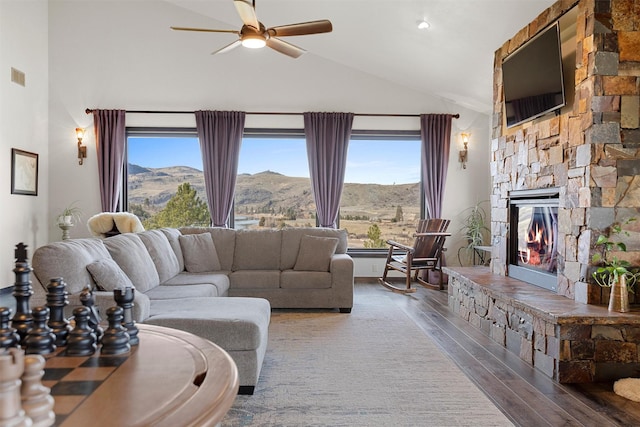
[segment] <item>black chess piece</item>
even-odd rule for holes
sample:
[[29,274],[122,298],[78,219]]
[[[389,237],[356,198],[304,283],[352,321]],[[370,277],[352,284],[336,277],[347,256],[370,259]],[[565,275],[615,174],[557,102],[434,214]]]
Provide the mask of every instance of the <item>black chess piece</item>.
[[62,278],[52,278],[47,288],[47,306],[50,311],[48,325],[56,337],[55,343],[58,347],[66,345],[71,326],[69,322],[64,316],[64,309],[68,304],[68,293],[66,290],[66,284]]
[[127,287],[124,289],[114,289],[114,298],[117,305],[123,308],[123,326],[126,328],[130,338],[130,345],[139,345],[138,329],[133,318],[132,309],[133,305],[135,288]]
[[2,353],[1,349],[5,349],[19,346],[20,338],[15,328],[9,326],[9,321],[11,314],[11,310],[6,307],[0,307],[0,353]]
[[83,289],[80,295],[80,300],[83,306],[87,307],[89,311],[88,322],[89,325],[93,330],[99,343],[101,339],[103,334],[103,330],[100,324],[102,320],[98,310],[95,304],[95,300],[91,288],[88,286]]
[[52,353],[56,350],[55,341],[55,336],[47,325],[47,321],[49,316],[49,307],[41,306],[33,309],[32,315],[33,319],[33,326],[28,332],[24,340],[25,352],[27,354],[38,354],[43,355]]
[[33,327],[33,320],[31,311],[29,307],[29,300],[33,293],[30,278],[30,274],[32,270],[29,264],[27,254],[26,245],[20,243],[16,245],[15,254],[16,261],[14,270],[15,276],[15,282],[13,294],[16,300],[16,311],[12,319],[12,327],[16,329],[20,337],[21,345],[28,334],[26,333]]
[[118,306],[108,308],[106,313],[108,321],[108,328],[104,332],[102,340],[101,354],[106,355],[115,355],[127,353],[131,350],[131,346],[129,342],[129,336],[126,329],[123,325],[124,310]]
[[67,342],[66,355],[73,356],[88,356],[93,354],[97,349],[97,339],[93,330],[88,324],[89,310],[86,306],[83,306],[74,308],[73,313],[75,321],[75,326],[69,334]]

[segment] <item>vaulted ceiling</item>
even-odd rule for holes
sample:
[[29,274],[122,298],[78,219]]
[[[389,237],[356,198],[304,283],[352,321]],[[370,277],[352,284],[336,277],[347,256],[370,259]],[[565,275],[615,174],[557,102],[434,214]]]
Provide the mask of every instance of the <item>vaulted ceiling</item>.
[[[482,113],[491,113],[493,55],[496,49],[545,9],[553,4],[554,0],[256,0],[257,18],[267,27],[329,18],[333,25],[333,32],[324,34],[290,37],[284,39],[307,50],[306,55],[314,55],[434,97],[439,97]],[[177,20],[171,25],[239,30],[242,24],[232,0],[167,0],[167,2],[195,13],[198,17],[192,21]],[[238,37],[234,34],[214,33],[184,33],[179,37],[206,39],[211,50],[192,53],[206,55],[232,42]],[[242,47],[220,55],[228,55],[230,61],[234,56],[246,54]],[[423,18],[431,24],[427,30],[418,29],[417,22]]]

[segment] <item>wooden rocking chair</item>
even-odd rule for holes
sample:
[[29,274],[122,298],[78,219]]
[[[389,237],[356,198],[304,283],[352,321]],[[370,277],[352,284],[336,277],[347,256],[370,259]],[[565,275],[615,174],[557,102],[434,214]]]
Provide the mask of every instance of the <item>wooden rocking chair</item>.
[[[430,219],[428,220],[420,220],[416,229],[414,245],[412,247],[390,240],[386,243],[390,245],[383,275],[379,280],[380,284],[395,292],[406,293],[411,293],[417,290],[411,287],[412,278],[421,285],[439,289],[443,289],[441,263],[443,248],[446,237],[451,236],[446,231],[451,220],[439,219]],[[393,285],[387,279],[388,270],[400,271],[406,275],[406,287],[404,288]],[[423,270],[439,271],[439,285],[433,285],[419,277],[419,273]],[[401,251],[402,255],[397,254]]]

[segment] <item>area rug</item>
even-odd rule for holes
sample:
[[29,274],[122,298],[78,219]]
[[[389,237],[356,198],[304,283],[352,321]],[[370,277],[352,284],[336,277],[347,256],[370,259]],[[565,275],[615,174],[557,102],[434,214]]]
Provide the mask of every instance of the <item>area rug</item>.
[[512,426],[510,422],[497,408],[419,328],[388,296],[367,296],[363,305],[356,300],[352,314],[324,311],[274,311],[271,322],[269,344],[259,382],[253,396],[238,396],[221,425],[225,427],[250,426]]

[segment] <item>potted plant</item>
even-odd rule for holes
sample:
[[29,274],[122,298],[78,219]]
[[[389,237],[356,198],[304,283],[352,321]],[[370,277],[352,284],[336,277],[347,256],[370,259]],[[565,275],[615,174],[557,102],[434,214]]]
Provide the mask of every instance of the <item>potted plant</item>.
[[460,248],[458,252],[458,258],[461,265],[462,265],[460,258],[460,251],[464,249],[467,253],[467,256],[470,257],[477,246],[482,246],[484,242],[484,235],[491,230],[486,226],[486,213],[481,205],[482,201],[462,212],[466,215],[463,220],[463,225],[460,230],[468,245]]
[[77,222],[79,222],[81,217],[82,213],[81,209],[74,204],[77,202],[74,202],[69,205],[63,209],[63,210],[57,218],[57,225],[73,226]]
[[[626,252],[627,248],[625,243],[620,241],[614,241],[612,238],[621,234],[629,235],[629,232],[623,230],[621,224],[615,224],[611,226],[609,236],[603,235],[599,235],[594,246],[602,248],[600,252],[595,253],[592,257],[593,264],[598,266],[596,270],[592,274],[595,283],[602,287],[607,287],[611,288],[608,311],[625,312],[629,311],[629,304],[628,293],[633,291],[635,285],[640,277],[640,273],[637,268],[632,268],[630,262],[613,255],[614,251]],[[624,224],[635,221],[635,218],[630,218]]]

